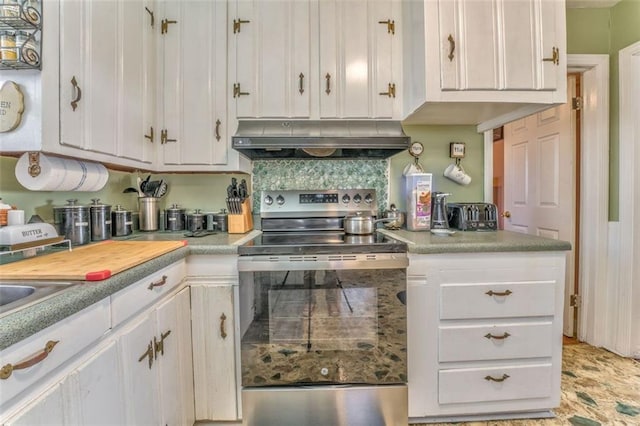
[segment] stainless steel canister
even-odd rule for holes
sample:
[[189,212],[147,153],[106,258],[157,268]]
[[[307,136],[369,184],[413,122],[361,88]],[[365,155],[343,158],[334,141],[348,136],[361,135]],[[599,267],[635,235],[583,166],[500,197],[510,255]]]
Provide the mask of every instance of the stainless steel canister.
[[222,232],[227,232],[228,230],[228,217],[226,209],[221,209],[220,212],[214,214],[214,219],[217,224],[217,229]]
[[116,205],[115,210],[111,211],[112,221],[112,235],[118,237],[131,235],[133,231],[132,224],[133,224],[132,217],[132,212],[123,209],[120,205]]
[[185,209],[181,208],[177,204],[173,204],[172,207],[165,209],[165,218],[166,222],[165,229],[169,231],[181,231],[185,229]]
[[193,232],[200,231],[205,229],[205,214],[201,213],[200,209],[196,209],[193,213],[187,214],[187,230]]
[[66,239],[69,239],[72,245],[82,245],[90,242],[90,227],[89,206],[77,205],[77,199],[67,200],[67,205],[54,207],[54,224],[59,235],[64,235]]
[[111,229],[112,225],[111,210],[111,205],[101,204],[99,199],[94,198],[90,207],[91,229],[91,241],[99,241],[106,240],[111,238]]
[[215,213],[209,212],[210,213],[205,213],[205,227],[207,231],[215,231],[218,229],[218,225],[216,220],[215,219]]
[[139,229],[142,231],[154,231],[158,230],[159,222],[159,213],[158,202],[159,198],[155,197],[139,197]]

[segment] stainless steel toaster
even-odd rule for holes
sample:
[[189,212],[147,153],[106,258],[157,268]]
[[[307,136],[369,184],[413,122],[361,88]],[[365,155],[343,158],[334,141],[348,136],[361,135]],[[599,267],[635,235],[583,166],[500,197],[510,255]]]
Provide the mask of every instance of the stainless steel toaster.
[[466,231],[493,231],[497,230],[497,209],[495,205],[490,203],[448,203],[447,208],[448,220],[450,228]]

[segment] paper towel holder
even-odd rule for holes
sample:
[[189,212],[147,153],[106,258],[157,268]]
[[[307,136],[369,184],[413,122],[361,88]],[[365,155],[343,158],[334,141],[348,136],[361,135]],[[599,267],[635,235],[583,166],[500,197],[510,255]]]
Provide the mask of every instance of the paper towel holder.
[[28,172],[30,176],[35,178],[35,177],[39,176],[41,172],[40,161],[40,153],[38,152],[29,152],[28,155],[29,163],[28,168]]

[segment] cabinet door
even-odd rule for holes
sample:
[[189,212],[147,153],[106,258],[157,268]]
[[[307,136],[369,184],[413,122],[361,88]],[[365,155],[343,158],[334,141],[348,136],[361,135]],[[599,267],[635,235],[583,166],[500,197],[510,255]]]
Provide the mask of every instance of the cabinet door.
[[155,123],[155,104],[156,85],[155,72],[156,68],[155,59],[155,33],[158,29],[159,25],[155,17],[157,13],[154,1],[150,0],[142,1],[122,1],[120,10],[121,22],[119,26],[121,36],[119,40],[118,50],[120,57],[118,97],[118,108],[120,123],[118,127],[118,156],[150,164],[154,158],[154,146],[159,140],[159,135]]
[[166,137],[160,139],[162,165],[223,165],[227,163],[230,138],[227,128],[226,115],[226,83],[227,1],[212,1],[190,0],[185,1],[167,0],[162,3],[162,12],[160,17],[166,28],[161,29],[162,63],[162,75],[161,132],[166,132]]
[[155,325],[150,314],[146,314],[135,322],[123,332],[118,341],[121,371],[123,378],[123,394],[126,406],[126,424],[143,425],[155,425],[160,424],[161,413],[159,409],[157,372],[155,367],[156,361],[154,354],[153,337],[155,333]]
[[69,376],[65,383],[65,399],[69,412],[68,424],[87,425],[120,425],[125,424],[125,404],[122,391],[122,376],[118,374],[118,355],[116,344],[113,340],[105,347],[99,350]]
[[398,82],[394,80],[394,61],[401,60],[393,57],[393,49],[395,33],[395,25],[398,24],[393,0],[350,1],[346,0],[329,0],[320,2],[319,8],[320,28],[319,36],[320,52],[320,73],[319,92],[320,102],[320,118],[392,118]]
[[64,418],[63,400],[62,383],[57,383],[40,396],[34,400],[3,424],[6,426],[23,426],[44,425],[59,425],[65,423]]
[[63,0],[60,4],[60,123],[61,143],[87,150],[116,155],[117,105],[118,81],[118,47],[119,33],[118,22],[118,2],[104,0],[85,2],[70,0]]
[[160,386],[160,397],[163,416],[161,424],[170,425],[189,425],[194,423],[193,368],[191,351],[190,298],[189,288],[185,288],[179,293],[159,306],[156,311],[156,320],[157,330],[153,340],[156,348],[160,345],[160,349],[156,351],[154,356],[157,361],[153,368],[157,370]]
[[233,421],[238,419],[238,415],[236,399],[237,391],[235,349],[235,325],[233,309],[233,287],[224,285],[219,286],[207,285],[191,285],[191,294],[192,324],[194,364],[195,407],[197,420],[220,420]]
[[540,2],[533,0],[511,1],[483,0],[439,1],[439,27],[441,74],[441,87],[445,90],[550,90],[556,89],[557,63],[543,60],[546,56],[552,58],[554,49],[558,46],[556,38],[556,11],[554,2]]
[[310,0],[245,1],[239,0],[234,4],[233,19],[234,25],[230,36],[234,40],[236,64],[232,85],[237,88],[232,93],[236,117],[261,117],[272,118],[293,117],[304,118],[310,116],[310,99],[312,75],[310,65],[312,50],[310,45],[311,23]]

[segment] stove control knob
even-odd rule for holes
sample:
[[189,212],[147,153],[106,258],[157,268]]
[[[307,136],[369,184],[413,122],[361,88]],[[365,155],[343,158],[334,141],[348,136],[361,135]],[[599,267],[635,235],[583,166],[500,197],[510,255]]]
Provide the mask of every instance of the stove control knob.
[[342,199],[342,203],[344,204],[348,204],[349,203],[351,199],[349,195],[348,194],[344,194],[346,195],[343,195]]
[[353,198],[354,203],[359,204],[361,203],[362,199],[363,198],[359,195],[361,194],[356,194]]
[[282,195],[278,195],[276,198],[276,201],[278,205],[283,205],[285,202],[285,200],[283,196]]
[[372,195],[370,193],[366,195],[364,200],[366,204],[371,204],[373,200],[373,199]]
[[322,369],[321,367],[320,374],[323,376],[327,376],[329,372],[328,368],[324,367]]
[[269,195],[267,195],[264,199],[264,203],[267,205],[272,205],[273,203],[273,198]]

